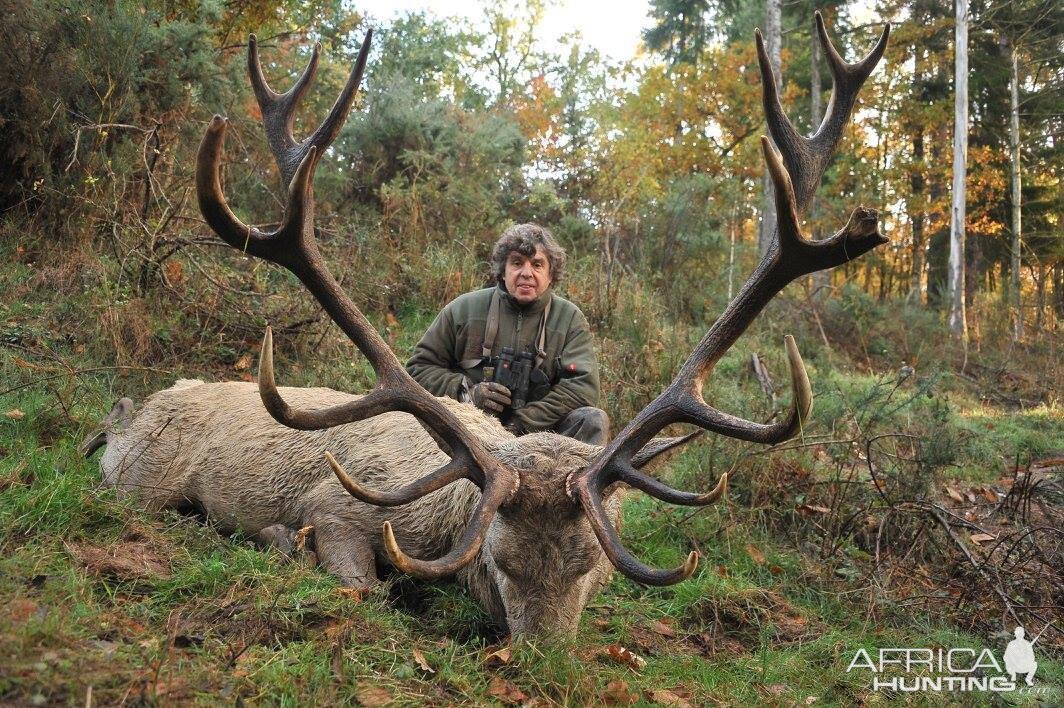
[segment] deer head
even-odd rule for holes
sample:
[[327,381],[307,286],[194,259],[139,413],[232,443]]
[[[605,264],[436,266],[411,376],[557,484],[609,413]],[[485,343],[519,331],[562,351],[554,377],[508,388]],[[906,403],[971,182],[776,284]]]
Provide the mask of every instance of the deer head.
[[[823,122],[813,136],[800,136],[782,109],[760,32],[756,36],[767,125],[773,140],[761,137],[762,149],[775,191],[779,223],[773,244],[742,289],[700,341],[671,384],[603,449],[546,433],[486,440],[471,433],[448,405],[428,393],[409,376],[392,351],[329,272],[315,244],[312,177],[321,154],[335,138],[351,106],[366,63],[372,34],[368,32],[348,81],[323,124],[300,143],[292,135],[294,111],[316,73],[320,50],[317,46],[305,71],[287,93],[277,95],[266,83],[259,64],[255,36],[249,39],[248,68],[269,144],[289,194],[284,221],[272,231],[245,225],[231,212],[222,193],[219,169],[227,120],[215,115],[202,141],[197,163],[197,190],[201,210],[209,226],[232,247],[283,266],[293,272],[371,363],[379,383],[359,400],[326,409],[298,410],[285,403],[275,383],[270,329],[264,334],[259,373],[259,389],[264,406],[279,423],[302,430],[324,429],[398,410],[414,416],[450,458],[448,463],[400,489],[385,491],[366,488],[327,453],[328,462],[346,490],[361,501],[384,507],[407,504],[465,478],[480,488],[480,499],[456,545],[440,558],[419,560],[403,552],[388,521],[383,524],[383,546],[396,568],[427,579],[457,574],[480,554],[514,632],[566,631],[575,628],[582,609],[615,568],[634,581],[652,585],[670,585],[691,576],[699,561],[694,551],[678,569],[654,569],[643,564],[623,546],[618,533],[621,489],[627,485],[672,504],[700,506],[716,502],[725,492],[728,477],[722,476],[708,493],[674,490],[644,469],[655,458],[706,430],[743,440],[773,445],[794,435],[810,413],[812,397],[809,381],[793,338],[785,337],[794,399],[787,418],[768,425],[745,420],[715,409],[703,399],[703,384],[715,364],[777,292],[798,277],[850,261],[887,241],[878,231],[878,212],[861,207],[855,210],[846,225],[827,241],[811,242],[803,236],[799,224],[839,142],[860,88],[886,50],[889,24],[874,49],[857,64],[847,64],[832,45],[818,12],[816,26],[833,78],[832,98]],[[690,423],[700,429],[682,438],[653,437],[672,423]]]

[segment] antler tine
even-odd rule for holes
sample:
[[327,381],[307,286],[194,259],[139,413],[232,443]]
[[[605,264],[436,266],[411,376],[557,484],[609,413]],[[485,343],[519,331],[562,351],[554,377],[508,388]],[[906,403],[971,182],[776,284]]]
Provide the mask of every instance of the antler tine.
[[795,203],[798,214],[804,214],[807,209],[846,126],[860,89],[884,54],[890,30],[890,23],[886,24],[878,42],[864,58],[855,64],[846,63],[829,38],[821,15],[818,10],[815,15],[818,36],[828,62],[833,82],[831,97],[823,120],[815,133],[810,137],[802,137],[784,111],[761,33],[756,29],[755,38],[763,88],[763,103],[768,127],[773,140],[782,153],[787,169],[795,181]]
[[320,155],[337,134],[351,106],[369,54],[369,32],[346,85],[326,119],[314,134],[297,145],[291,140],[289,115],[311,81],[318,62],[318,49],[301,77],[289,92],[280,96],[270,89],[261,73],[254,36],[249,43],[249,75],[263,110],[264,123],[289,193],[285,218],[274,232],[245,225],[230,210],[221,187],[220,166],[227,120],[216,115],[207,128],[197,158],[197,195],[206,222],[225,241],[242,252],[280,264],[296,275],[373,366],[379,384],[366,395],[348,403],[319,410],[303,411],[288,405],[276,384],[273,368],[271,328],[266,329],[260,362],[259,391],[265,407],[278,422],[302,430],[324,429],[394,411],[412,414],[452,460],[421,480],[394,492],[379,492],[362,487],[345,474],[333,458],[328,460],[341,483],[358,499],[387,506],[405,503],[465,478],[481,487],[481,500],[463,536],[445,557],[429,562],[404,555],[387,529],[385,542],[400,568],[429,577],[452,573],[477,554],[496,510],[516,493],[520,477],[489,454],[478,439],[464,427],[451,410],[413,380],[378,333],[330,273],[314,239],[312,178]]
[[353,103],[363,76],[371,44],[373,31],[369,28],[347,81],[326,118],[312,134],[301,142],[295,141],[293,128],[296,109],[316,76],[320,55],[320,43],[316,43],[310,61],[293,86],[285,94],[278,94],[269,87],[262,71],[255,34],[249,35],[247,64],[249,77],[261,112],[268,143],[277,163],[283,184],[288,185],[297,166],[313,147],[321,153],[329,147],[339,132]]
[[328,147],[333,141],[342,127],[352,105],[362,78],[368,59],[373,33],[372,27],[367,32],[358,56],[347,81],[326,118],[305,142],[322,149]]
[[[829,53],[835,84],[829,116],[813,138],[801,137],[784,113],[760,32],[755,34],[764,87],[763,96],[768,126],[781,151],[763,136],[762,147],[774,191],[779,216],[775,241],[739,293],[705,334],[670,385],[636,416],[590,465],[567,478],[567,493],[579,500],[607,556],[622,573],[645,584],[668,584],[687,578],[697,566],[697,554],[690,555],[684,565],[668,571],[651,568],[638,561],[625,549],[604,510],[601,496],[608,485],[621,481],[669,503],[704,506],[721,498],[727,485],[727,476],[722,477],[710,493],[696,494],[677,490],[636,469],[633,464],[652,437],[669,424],[681,422],[746,441],[775,444],[797,434],[812,409],[812,391],[801,356],[792,337],[784,337],[794,393],[791,410],[785,419],[771,424],[756,423],[721,412],[703,401],[703,383],[718,361],[768,303],[786,284],[803,275],[848,262],[887,240],[878,232],[878,212],[862,207],[855,210],[844,228],[825,241],[811,242],[802,235],[799,218],[814,193],[852,109],[857,92],[884,52],[889,25],[875,49],[857,65],[846,65],[832,47]],[[816,22],[826,47],[830,46],[819,14]]]
[[247,61],[249,78],[261,112],[269,144],[275,155],[280,155],[297,146],[292,131],[296,109],[316,76],[320,53],[320,43],[316,43],[312,51],[311,58],[301,75],[290,89],[283,94],[279,94],[271,89],[263,73],[259,57],[256,34],[250,34],[248,40],[248,50]]

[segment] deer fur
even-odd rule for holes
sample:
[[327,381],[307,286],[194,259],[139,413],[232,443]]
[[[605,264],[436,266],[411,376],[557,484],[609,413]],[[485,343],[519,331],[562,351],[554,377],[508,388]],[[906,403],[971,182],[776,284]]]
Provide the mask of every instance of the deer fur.
[[[464,479],[406,505],[388,508],[363,503],[346,492],[323,457],[327,449],[358,481],[382,490],[400,488],[446,463],[448,458],[412,415],[395,412],[321,431],[300,431],[278,424],[265,409],[255,383],[182,381],[151,396],[135,415],[125,398],[108,421],[101,470],[104,484],[135,497],[149,509],[198,509],[224,531],[241,531],[260,543],[289,550],[299,528],[314,526],[312,545],[322,566],[348,586],[366,588],[378,583],[377,563],[388,559],[382,546],[381,524],[389,519],[399,543],[415,557],[436,558],[455,545],[479,499],[481,490]],[[520,490],[494,517],[479,555],[455,577],[500,625],[515,633],[566,633],[575,631],[582,609],[608,581],[613,570],[579,505],[566,495],[564,480],[569,472],[587,464],[602,448],[546,432],[516,438],[497,421],[469,404],[441,399],[496,458],[520,472]],[[282,395],[295,406],[314,409],[342,403],[359,397],[325,388],[281,388]],[[622,491],[616,490],[607,501],[612,521],[618,524]]]

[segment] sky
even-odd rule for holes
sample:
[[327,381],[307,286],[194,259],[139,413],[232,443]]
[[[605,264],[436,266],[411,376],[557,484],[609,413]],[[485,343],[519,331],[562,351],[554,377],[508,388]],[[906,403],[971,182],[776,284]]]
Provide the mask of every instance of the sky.
[[[553,44],[564,34],[579,31],[583,38],[585,47],[594,46],[605,56],[615,60],[627,60],[634,56],[639,46],[643,29],[651,24],[648,15],[649,2],[645,0],[612,0],[608,3],[595,0],[548,0],[543,22],[537,37],[545,48]],[[425,11],[438,17],[455,17],[473,23],[479,23],[483,16],[484,0],[363,0],[355,4],[357,8],[374,18],[388,20],[412,10]]]

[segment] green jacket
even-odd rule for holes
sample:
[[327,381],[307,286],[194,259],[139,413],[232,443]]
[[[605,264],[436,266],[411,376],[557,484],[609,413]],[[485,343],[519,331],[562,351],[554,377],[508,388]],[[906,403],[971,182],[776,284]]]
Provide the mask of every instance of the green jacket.
[[[498,331],[491,355],[497,357],[503,347],[511,347],[516,352],[522,351],[538,339],[541,319],[548,300],[550,304],[545,333],[543,370],[551,385],[549,392],[541,398],[501,417],[504,422],[515,424],[523,432],[534,432],[551,428],[575,408],[598,405],[599,379],[598,365],[587,320],[577,306],[548,289],[538,300],[526,306],[521,306],[502,288]],[[487,318],[494,286],[461,295],[443,309],[417,345],[406,367],[409,373],[432,394],[458,399],[464,376],[477,383],[483,380],[482,363],[463,370],[458,363],[481,359]]]

